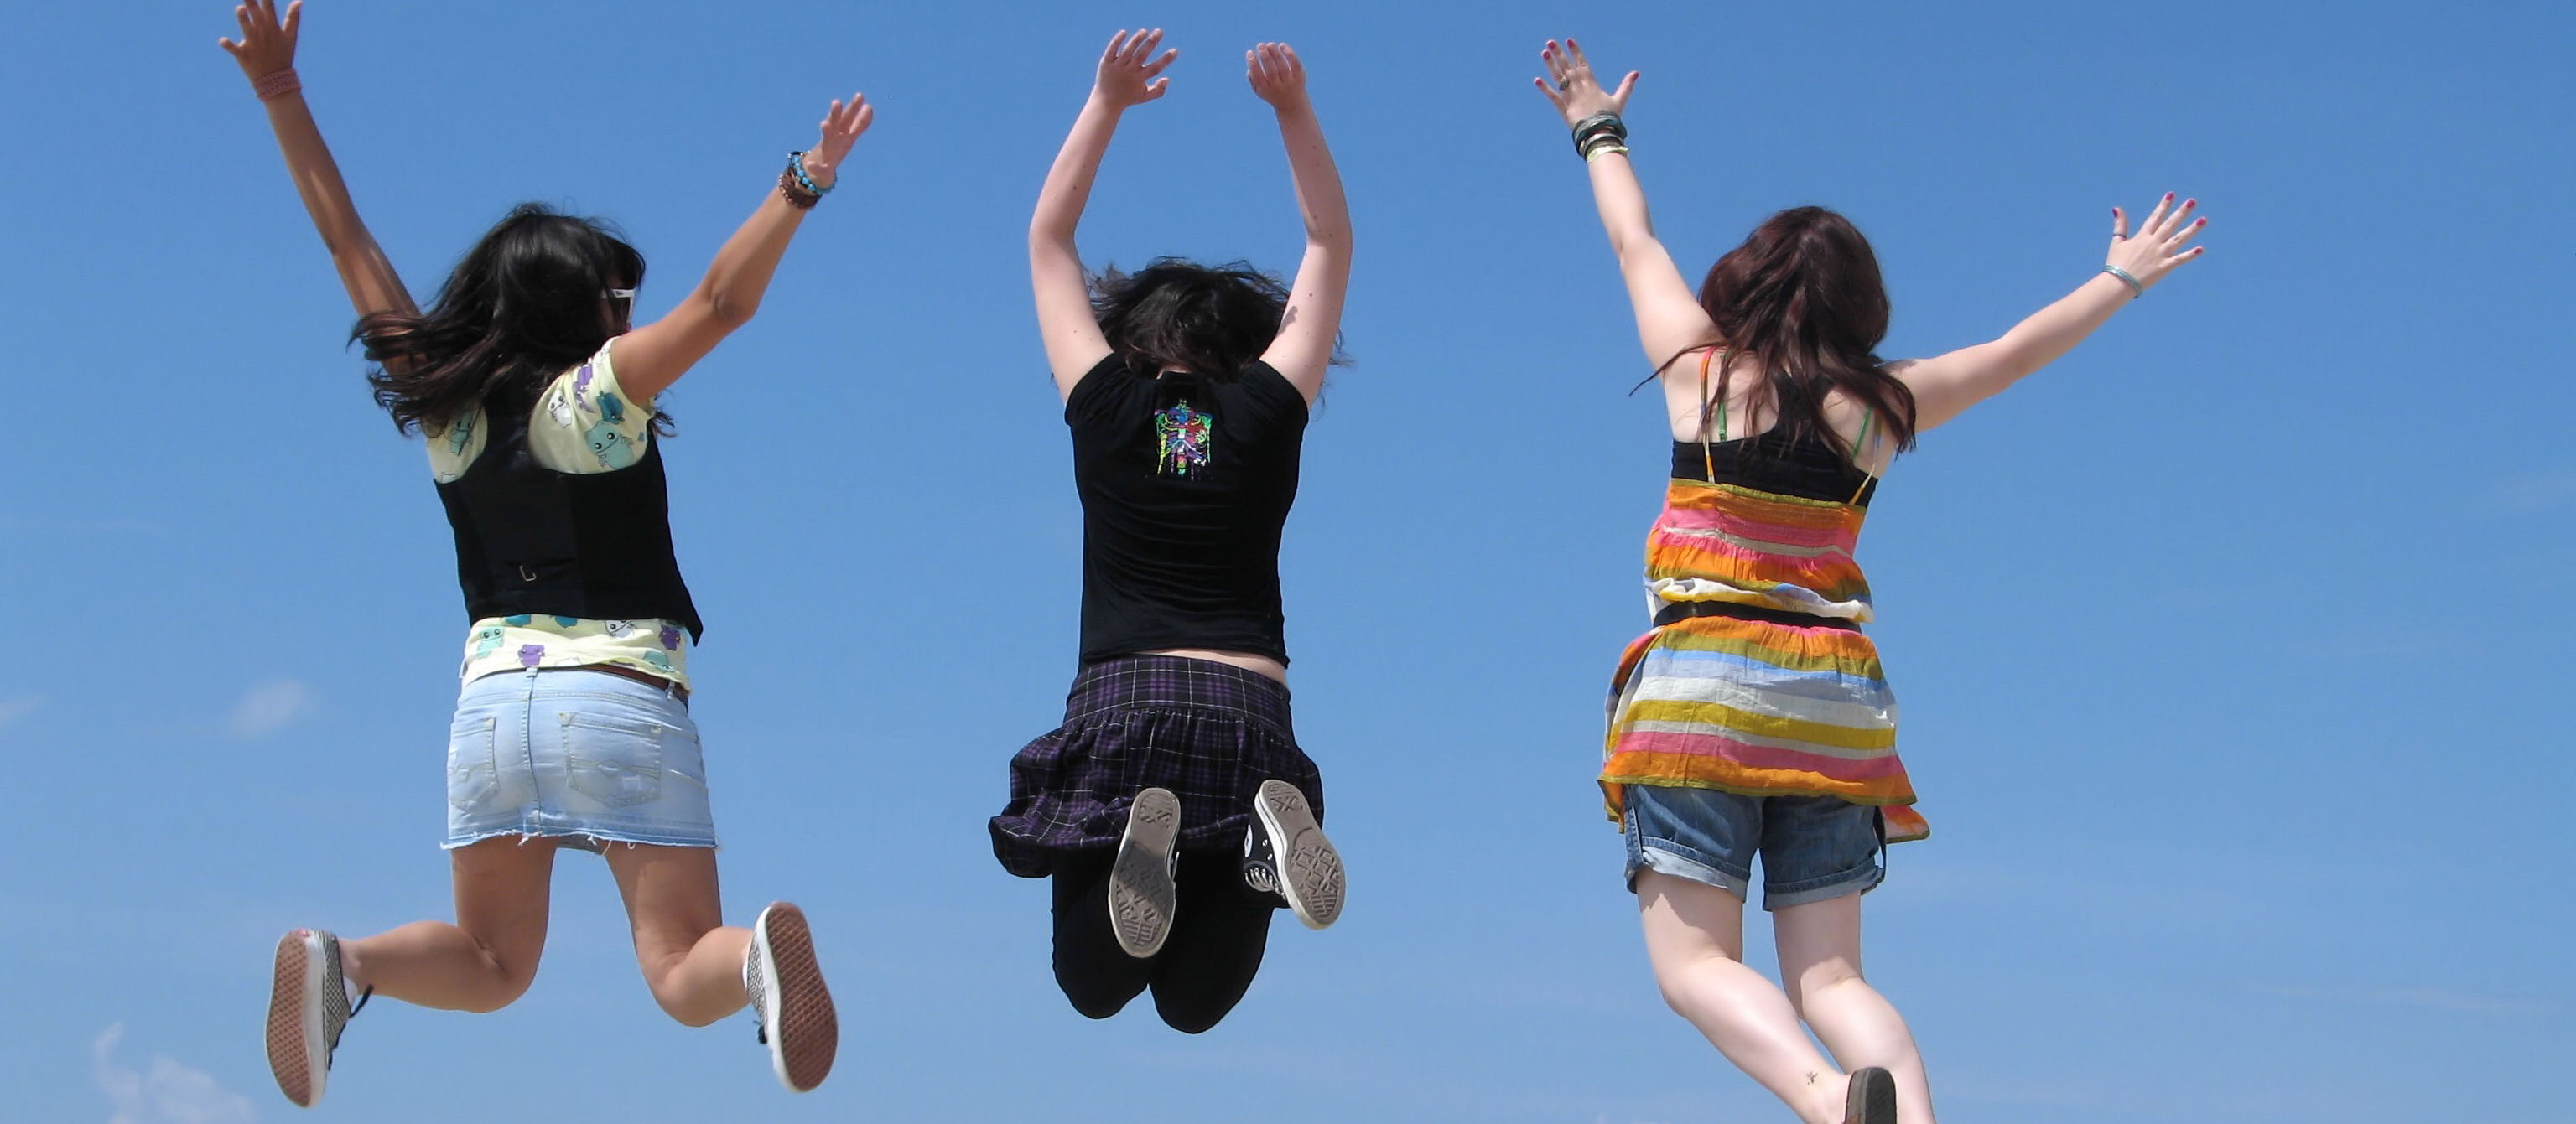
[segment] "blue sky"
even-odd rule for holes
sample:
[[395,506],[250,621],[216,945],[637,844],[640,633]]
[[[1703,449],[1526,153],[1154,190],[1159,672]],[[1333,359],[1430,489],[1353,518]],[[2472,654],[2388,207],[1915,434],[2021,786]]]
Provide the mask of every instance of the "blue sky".
[[[1577,14],[1542,4],[1211,6],[316,2],[300,71],[367,218],[418,292],[514,201],[541,198],[617,219],[653,262],[639,314],[669,308],[837,93],[865,89],[882,111],[753,323],[669,395],[675,535],[711,630],[694,660],[733,915],[791,896],[812,913],[846,1028],[833,1082],[804,1099],[777,1089],[742,1017],[703,1032],[668,1024],[638,981],[606,871],[567,855],[546,962],[529,997],[492,1017],[373,1006],[354,1024],[319,1119],[421,1122],[535,1109],[557,1119],[1131,1119],[1131,1096],[1181,1117],[1657,1124],[1785,1117],[1656,998],[1594,791],[1601,693],[1620,644],[1642,628],[1637,567],[1664,454],[1623,297],[1562,128],[1528,84],[1545,37],[1576,33],[1604,67],[1646,71],[1628,119],[1663,236],[1693,274],[1773,208],[1819,201],[1854,217],[1886,263],[1898,357],[1989,339],[2097,268],[2109,209],[2177,188],[2205,201],[2210,251],[2060,364],[1928,438],[1885,484],[1863,551],[1932,841],[1900,848],[1868,911],[1868,971],[1912,1021],[1951,1119],[2341,1123],[2559,1115],[2572,1020],[2567,605],[2576,483],[2559,327],[2572,297],[2570,18],[2559,6],[2017,6],[1637,4]],[[439,837],[442,736],[464,624],[424,459],[368,402],[340,294],[238,71],[217,49],[223,3],[30,5],[0,44],[0,310],[13,438],[0,444],[0,584],[14,634],[0,682],[0,750],[14,769],[0,832],[0,1082],[18,1119],[136,1123],[286,1120],[255,1034],[275,935],[301,923],[361,934],[449,908]],[[1080,522],[1024,282],[1026,210],[1110,31],[1151,21],[1183,50],[1170,98],[1130,114],[1081,240],[1094,266],[1170,253],[1289,267],[1299,238],[1276,136],[1235,61],[1258,38],[1301,48],[1358,226],[1349,351],[1315,426],[1283,563],[1301,738],[1323,765],[1356,896],[1336,930],[1277,929],[1261,981],[1215,1033],[1184,1039],[1142,1011],[1087,1023],[1051,987],[1043,885],[1004,876],[984,842],[1014,748],[1054,724],[1074,655]]]

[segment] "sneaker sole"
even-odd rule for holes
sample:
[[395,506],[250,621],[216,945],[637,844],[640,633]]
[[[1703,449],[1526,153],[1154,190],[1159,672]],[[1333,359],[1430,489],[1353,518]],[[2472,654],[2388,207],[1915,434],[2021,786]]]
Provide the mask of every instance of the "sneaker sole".
[[1121,949],[1134,958],[1148,958],[1158,953],[1168,935],[1176,909],[1177,894],[1172,871],[1172,852],[1180,827],[1181,809],[1178,797],[1166,789],[1147,788],[1135,796],[1109,881],[1108,908],[1113,930]]
[[1255,809],[1278,854],[1280,892],[1302,924],[1317,931],[1335,924],[1344,905],[1346,885],[1345,870],[1339,854],[1321,830],[1303,794],[1292,785],[1275,779],[1261,784]]
[[761,959],[761,972],[769,994],[762,997],[763,1004],[775,996],[777,1009],[762,1011],[763,1026],[767,1028],[775,1074],[791,1091],[806,1092],[820,1085],[831,1071],[837,1052],[837,1015],[816,958],[807,920],[797,906],[777,902],[764,911],[755,926],[754,946]]
[[289,932],[276,947],[271,996],[266,1026],[266,1050],[273,1074],[283,1095],[299,1107],[312,1107],[323,1094],[328,1064],[317,1066],[314,1060],[321,1055],[321,1011],[308,999],[320,990],[324,965],[304,935]]
[[1895,1124],[1897,1117],[1897,1093],[1892,1074],[1883,1068],[1869,1067],[1850,1073],[1847,1104],[1844,1116],[1845,1124]]

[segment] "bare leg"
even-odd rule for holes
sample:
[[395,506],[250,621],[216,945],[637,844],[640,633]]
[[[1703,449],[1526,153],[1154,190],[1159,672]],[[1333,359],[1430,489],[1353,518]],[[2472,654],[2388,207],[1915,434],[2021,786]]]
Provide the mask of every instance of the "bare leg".
[[1900,1013],[1862,978],[1860,953],[1861,895],[1855,894],[1781,909],[1774,916],[1775,937],[1788,999],[1841,1065],[1849,1069],[1875,1066],[1889,1070],[1897,1084],[1899,1118],[1910,1124],[1934,1124],[1927,1074],[1916,1045]]
[[660,1007],[677,1021],[690,1026],[706,1026],[745,1007],[748,1001],[743,984],[743,961],[751,934],[747,928],[722,926],[715,855],[712,848],[611,844],[606,856],[628,910],[638,964]]
[[1735,1065],[1778,1096],[1810,1124],[1838,1124],[1842,1120],[1847,1078],[1820,1055],[1805,1033],[1787,996],[1770,980],[1741,963],[1743,902],[1725,890],[1649,870],[1639,874],[1636,884],[1648,952],[1662,994],[1673,1009],[1696,1026]]
[[539,965],[548,925],[550,880],[556,849],[552,841],[499,837],[450,851],[457,923],[418,921],[378,935],[341,943],[344,973],[354,987],[373,987],[378,993],[427,1008],[488,1012],[507,1006],[527,990]]

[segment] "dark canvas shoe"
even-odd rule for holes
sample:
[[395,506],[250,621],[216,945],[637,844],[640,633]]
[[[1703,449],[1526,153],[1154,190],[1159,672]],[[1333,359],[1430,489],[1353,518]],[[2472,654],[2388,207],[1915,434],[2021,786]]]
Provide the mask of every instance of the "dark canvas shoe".
[[1108,908],[1113,930],[1121,949],[1136,958],[1148,958],[1159,952],[1171,927],[1177,900],[1174,872],[1182,808],[1176,795],[1163,788],[1146,788],[1134,798],[1109,881]]
[[1319,930],[1334,924],[1343,908],[1346,878],[1340,855],[1322,832],[1304,796],[1295,786],[1273,778],[1262,783],[1255,802],[1256,821],[1248,835],[1243,867],[1246,884],[1257,891],[1278,894],[1306,927]]
[[[336,1045],[355,1010],[351,1007],[344,980],[338,941],[332,933],[315,930],[296,930],[283,937],[276,948],[271,999],[266,1026],[266,1047],[273,1074],[287,1099],[301,1107],[312,1107],[322,1098]],[[373,991],[359,998],[360,1009]]]
[[776,1075],[791,1091],[808,1092],[827,1078],[837,1053],[837,1016],[818,964],[806,918],[798,907],[780,901],[763,910],[754,926],[744,965],[744,986],[758,1022],[760,1041],[768,1046]]
[[1845,1124],[1895,1124],[1897,1119],[1896,1104],[1896,1088],[1891,1073],[1883,1068],[1869,1067],[1850,1072],[1847,1089],[1847,1103],[1844,1116]]

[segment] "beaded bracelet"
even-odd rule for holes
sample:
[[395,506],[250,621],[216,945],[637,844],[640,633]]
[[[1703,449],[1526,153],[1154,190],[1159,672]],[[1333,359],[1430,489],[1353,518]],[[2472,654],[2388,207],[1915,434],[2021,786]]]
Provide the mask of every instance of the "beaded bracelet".
[[261,102],[268,102],[301,90],[300,79],[294,69],[290,67],[269,73],[253,82],[254,93]]
[[802,185],[794,169],[781,171],[778,180],[778,190],[784,200],[791,206],[800,210],[810,210],[821,200],[821,194]]
[[791,151],[791,158],[788,165],[788,170],[803,189],[819,197],[830,192],[832,187],[817,186],[807,173],[802,159],[804,151]]
[[2144,287],[2140,280],[2128,271],[2116,265],[2106,265],[2102,272],[2113,276],[2131,288],[2134,299],[2143,295]]

